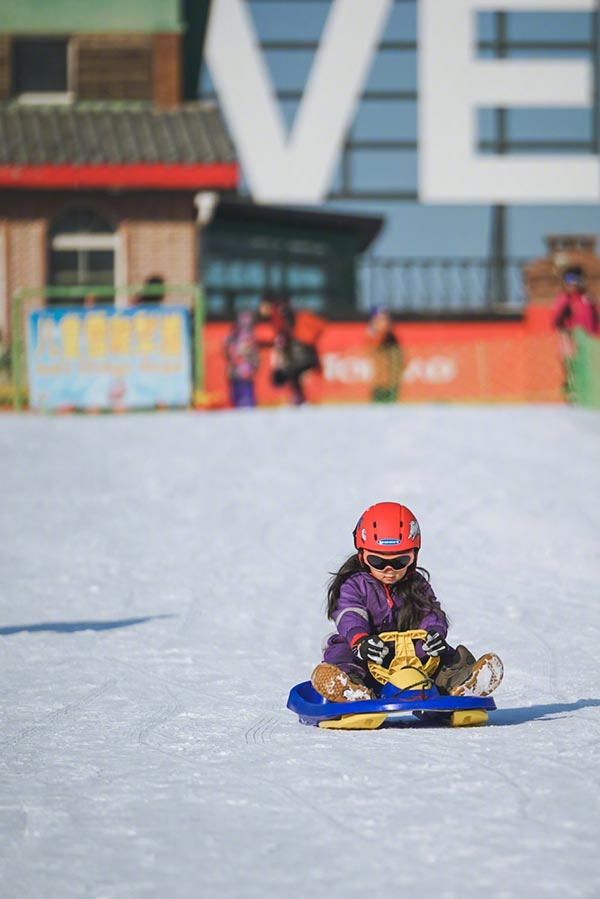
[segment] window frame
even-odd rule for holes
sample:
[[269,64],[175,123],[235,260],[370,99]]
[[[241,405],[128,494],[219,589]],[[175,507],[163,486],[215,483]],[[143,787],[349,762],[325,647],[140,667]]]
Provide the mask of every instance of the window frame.
[[[12,99],[24,105],[55,104],[66,104],[71,103],[76,99],[74,55],[75,49],[74,42],[69,34],[29,34],[27,35],[16,35],[12,37],[11,55],[12,59],[11,73],[12,91],[11,89]],[[18,92],[16,84],[16,47],[19,42],[42,42],[65,41],[65,59],[66,89],[62,91],[51,90],[47,91],[42,89]]]
[[[48,275],[48,282],[55,286],[60,287],[55,281],[55,269],[52,263],[53,254],[64,252],[73,252],[78,254],[78,271],[81,263],[79,253],[87,254],[93,251],[110,251],[113,255],[112,278],[112,285],[115,289],[115,295],[110,302],[119,307],[126,304],[126,300],[119,296],[117,288],[122,285],[122,242],[118,229],[105,214],[92,207],[81,207],[77,206],[59,213],[50,225],[47,243]],[[71,213],[87,212],[105,222],[108,227],[112,227],[112,231],[54,231]],[[92,282],[80,286],[95,286]]]

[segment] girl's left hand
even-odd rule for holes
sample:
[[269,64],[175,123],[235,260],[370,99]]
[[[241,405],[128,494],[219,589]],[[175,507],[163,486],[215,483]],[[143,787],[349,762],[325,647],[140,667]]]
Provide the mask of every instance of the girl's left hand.
[[429,631],[427,637],[423,642],[422,646],[424,651],[429,655],[433,657],[437,657],[441,655],[449,649],[449,647],[445,639],[436,631]]

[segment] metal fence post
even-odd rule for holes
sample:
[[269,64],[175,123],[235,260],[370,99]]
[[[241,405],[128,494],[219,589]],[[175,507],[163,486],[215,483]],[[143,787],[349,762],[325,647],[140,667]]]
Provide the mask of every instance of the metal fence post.
[[196,286],[194,293],[194,319],[193,336],[194,344],[193,348],[194,370],[194,394],[196,399],[198,395],[203,393],[205,388],[205,370],[204,363],[205,359],[204,346],[204,293],[201,286]]
[[23,406],[22,398],[23,382],[23,373],[22,369],[24,356],[22,311],[23,307],[23,297],[21,289],[17,289],[13,294],[12,303],[11,356],[11,372],[13,384],[13,407],[15,411],[20,411]]

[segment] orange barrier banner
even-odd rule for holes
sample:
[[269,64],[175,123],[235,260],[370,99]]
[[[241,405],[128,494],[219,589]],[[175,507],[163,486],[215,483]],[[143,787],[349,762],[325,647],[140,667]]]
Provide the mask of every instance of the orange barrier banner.
[[[543,316],[539,321],[440,324],[410,323],[395,326],[394,330],[402,350],[402,373],[398,401],[449,402],[505,401],[510,402],[562,402],[562,372],[556,334],[549,330]],[[322,370],[321,374],[308,373],[305,377],[307,400],[313,403],[367,402],[371,400],[375,370],[374,357],[366,344],[364,323],[330,323],[319,341]],[[221,407],[229,404],[223,352],[223,341],[230,328],[228,324],[214,323],[205,327],[206,392],[203,405]],[[263,348],[256,382],[256,394],[259,405],[276,405],[289,402],[286,388],[275,389],[270,383],[271,351]]]

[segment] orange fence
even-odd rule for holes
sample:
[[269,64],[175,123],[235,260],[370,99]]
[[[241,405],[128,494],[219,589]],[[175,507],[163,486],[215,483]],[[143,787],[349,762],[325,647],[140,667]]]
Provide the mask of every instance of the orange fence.
[[[403,371],[399,397],[400,401],[455,401],[562,402],[562,370],[559,358],[557,336],[550,328],[548,308],[531,306],[522,321],[430,323],[401,323],[394,329],[403,351]],[[321,375],[307,374],[305,383],[308,402],[366,402],[370,400],[373,376],[373,360],[365,344],[366,327],[364,323],[331,323],[318,343],[323,369]],[[223,354],[223,342],[230,325],[213,323],[205,327],[206,392],[203,405],[215,407],[227,405],[227,387]],[[256,386],[259,405],[275,405],[289,401],[285,389],[274,389],[269,382],[270,350],[263,350]]]

